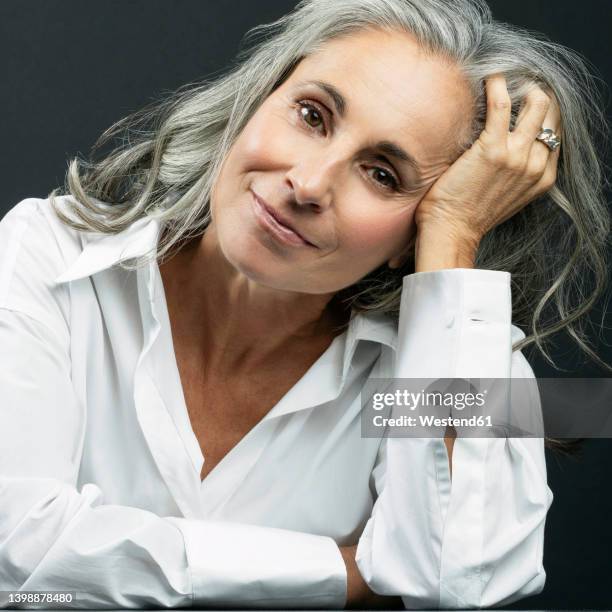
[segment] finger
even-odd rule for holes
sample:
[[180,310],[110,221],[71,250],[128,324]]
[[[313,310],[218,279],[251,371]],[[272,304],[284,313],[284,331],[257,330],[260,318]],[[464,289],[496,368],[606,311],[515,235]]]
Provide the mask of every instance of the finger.
[[496,74],[486,79],[486,87],[487,113],[485,125],[485,132],[494,138],[496,141],[506,143],[509,130],[511,114],[511,101],[506,84],[506,80],[503,74]]
[[542,129],[547,128],[551,129],[559,136],[562,129],[560,112],[559,107],[557,102],[552,94],[549,94],[550,104],[543,121],[541,127]]
[[551,99],[540,87],[536,86],[526,94],[524,106],[520,113],[512,133],[512,139],[516,142],[520,142],[531,143],[541,131],[543,123],[551,105]]
[[[526,111],[527,107],[526,103],[527,101],[526,97],[524,97],[521,102],[520,109],[515,121],[515,127],[518,125],[524,116]],[[537,84],[533,83],[532,84],[532,88],[537,88],[538,86]],[[548,95],[549,95],[547,91],[543,91]]]
[[541,174],[539,179],[535,186],[535,190],[538,195],[541,195],[551,189],[556,182],[561,145],[554,150],[548,153],[548,158],[544,170]]
[[[538,182],[546,172],[556,178],[556,170],[550,166],[556,166],[560,147],[557,147],[553,152],[544,142],[534,139],[532,143],[527,164],[527,172]],[[560,114],[557,105],[553,100],[550,104],[540,127],[549,128],[558,134],[560,130]]]

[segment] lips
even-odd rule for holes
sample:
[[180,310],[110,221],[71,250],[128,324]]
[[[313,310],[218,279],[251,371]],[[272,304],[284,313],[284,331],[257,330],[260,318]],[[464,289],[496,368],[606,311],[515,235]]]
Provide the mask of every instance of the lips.
[[255,201],[255,211],[259,222],[269,231],[276,235],[276,237],[289,244],[316,247],[307,238],[296,229],[292,222],[273,208],[262,198],[252,191]]

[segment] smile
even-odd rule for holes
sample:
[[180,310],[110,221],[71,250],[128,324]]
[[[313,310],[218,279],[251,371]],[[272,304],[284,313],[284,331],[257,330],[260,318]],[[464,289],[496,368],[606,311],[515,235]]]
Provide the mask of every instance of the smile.
[[301,246],[314,247],[314,245],[303,238],[299,233],[283,224],[275,215],[271,208],[265,205],[263,201],[253,192],[253,209],[258,225],[279,242],[285,245],[292,246]]

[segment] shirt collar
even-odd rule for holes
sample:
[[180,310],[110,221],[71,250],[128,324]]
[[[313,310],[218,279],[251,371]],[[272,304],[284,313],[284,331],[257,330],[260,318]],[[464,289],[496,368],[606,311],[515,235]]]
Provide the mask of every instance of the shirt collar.
[[358,313],[351,317],[346,333],[346,338],[343,361],[343,370],[342,377],[345,378],[347,373],[348,367],[352,362],[359,340],[368,341],[388,346],[395,351],[397,338],[397,324],[389,317],[385,315],[377,313]]
[[159,222],[155,218],[145,217],[134,222],[126,229],[121,232],[114,234],[82,233],[84,244],[83,250],[76,259],[54,281],[59,284],[81,279],[111,267],[116,264],[129,259],[140,257],[153,250],[157,245],[159,233]]

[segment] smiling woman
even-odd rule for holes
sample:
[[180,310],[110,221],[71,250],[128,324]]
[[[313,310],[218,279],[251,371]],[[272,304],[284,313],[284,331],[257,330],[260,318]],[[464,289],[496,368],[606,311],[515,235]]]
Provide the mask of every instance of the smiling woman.
[[[0,367],[1,425],[8,447],[0,474],[0,590],[77,591],[75,607],[355,607],[458,608],[503,605],[542,590],[544,521],[550,504],[542,437],[461,437],[450,427],[430,437],[362,437],[362,394],[374,378],[530,378],[534,375],[520,348],[566,326],[591,353],[579,332],[584,316],[603,287],[609,221],[601,193],[601,168],[592,143],[600,114],[589,73],[573,52],[494,20],[481,0],[305,0],[290,14],[255,31],[261,38],[222,79],[185,89],[111,127],[99,143],[124,134],[122,143],[102,159],[70,162],[66,193],[21,202],[0,222],[0,343],[10,357]],[[534,432],[542,418],[539,398],[533,393],[524,404],[504,399],[502,410],[524,414]],[[552,299],[558,320],[541,327],[541,312]],[[580,284],[585,269],[594,271],[594,290],[586,297]]]
[[[351,286],[390,260],[399,261],[408,256],[407,239],[415,233],[414,212],[424,193],[457,156],[457,152],[468,137],[470,122],[463,119],[472,106],[471,89],[456,65],[423,52],[413,36],[385,30],[369,29],[328,41],[319,50],[303,59],[287,79],[266,98],[240,133],[224,161],[210,199],[212,224],[203,242],[217,240],[220,249],[236,270],[265,286],[309,295],[299,299],[302,308],[309,299],[318,310],[337,291]],[[279,242],[311,248],[293,249],[279,246]]]

